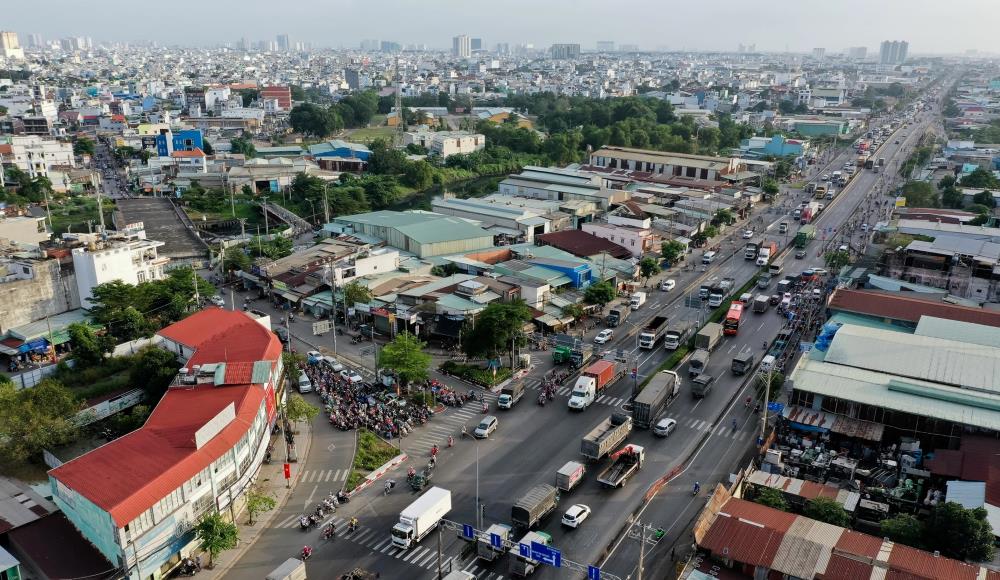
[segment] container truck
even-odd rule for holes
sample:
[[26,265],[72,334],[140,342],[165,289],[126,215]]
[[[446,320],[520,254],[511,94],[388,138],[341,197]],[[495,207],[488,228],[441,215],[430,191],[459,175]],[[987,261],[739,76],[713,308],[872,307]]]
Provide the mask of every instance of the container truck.
[[[526,577],[532,574],[542,563],[520,555],[520,549],[518,545],[514,545],[509,551],[510,555],[510,559],[509,571],[511,575],[522,577]],[[518,543],[530,546],[532,542],[548,546],[553,542],[550,535],[541,532],[530,531],[522,537]]]
[[608,386],[612,384],[624,375],[626,367],[624,363],[615,361],[601,360],[592,364],[586,368],[576,382],[568,402],[568,408],[576,410],[584,410],[592,404]]
[[708,364],[710,357],[710,353],[708,350],[700,348],[694,351],[688,361],[689,372],[689,377],[693,377],[704,372]]
[[687,339],[695,323],[682,321],[670,326],[664,335],[664,349],[673,351],[679,348],[681,344]]
[[645,304],[647,296],[645,292],[636,292],[631,295],[629,305],[631,310],[637,310]]
[[704,349],[710,351],[716,347],[722,339],[723,335],[723,325],[716,323],[708,323],[695,335],[695,347],[699,349]]
[[492,545],[490,539],[494,533],[501,538],[502,542],[506,543],[512,540],[512,528],[504,524],[492,524],[486,531],[485,537],[481,536],[477,538],[477,557],[488,562],[492,562],[502,555],[506,551],[502,544],[499,548]]
[[648,429],[671,401],[676,397],[680,390],[680,380],[676,372],[664,370],[654,376],[653,380],[643,388],[633,401],[633,422],[636,428]]
[[612,328],[616,327],[623,323],[628,317],[631,311],[627,304],[618,304],[611,308],[607,317],[607,325]]
[[812,222],[817,216],[819,212],[819,202],[811,202],[804,208],[803,208],[800,221],[804,224],[808,224]]
[[639,347],[643,349],[653,349],[658,341],[663,337],[667,329],[668,316],[655,316],[640,333],[639,338]]
[[624,440],[632,430],[633,422],[631,416],[620,413],[615,413],[603,421],[582,438],[581,451],[585,458],[595,461],[601,459]]
[[801,227],[794,238],[794,246],[799,249],[805,248],[816,236],[817,231],[816,226],[809,224]]
[[434,486],[400,512],[399,521],[391,530],[391,536],[393,545],[400,548],[407,549],[415,545],[437,526],[441,520],[451,509],[451,494],[449,490]]
[[569,461],[560,468],[556,473],[556,487],[560,490],[566,492],[570,491],[578,485],[583,479],[586,472],[586,468],[582,463],[574,461]]
[[638,445],[630,444],[617,451],[612,455],[613,463],[598,476],[597,481],[605,486],[615,488],[623,486],[631,476],[637,472],[642,466],[644,459],[644,448]]
[[547,515],[557,508],[559,493],[554,486],[546,484],[537,484],[513,504],[511,512],[512,523],[515,528],[523,530],[529,530],[534,527]]
[[771,260],[777,256],[778,247],[776,241],[772,241],[763,243],[758,253],[756,265],[761,266],[765,266],[769,264]]
[[502,389],[497,401],[498,407],[502,409],[510,409],[524,396],[525,388],[524,383],[520,381],[516,381],[506,386]]

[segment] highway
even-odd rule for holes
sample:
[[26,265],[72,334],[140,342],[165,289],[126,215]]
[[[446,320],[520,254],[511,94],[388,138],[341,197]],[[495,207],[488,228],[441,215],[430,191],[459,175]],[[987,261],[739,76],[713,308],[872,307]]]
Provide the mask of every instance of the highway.
[[[300,532],[293,519],[297,510],[316,502],[312,483],[304,483],[254,548],[226,576],[232,579],[260,579],[287,557],[295,556],[305,543],[317,549],[307,568],[311,577],[333,577],[361,565],[390,578],[435,578],[439,556],[436,534],[409,551],[399,551],[389,544],[389,531],[403,508],[417,496],[405,486],[406,466],[423,467],[432,443],[443,444],[449,434],[456,437],[455,447],[441,450],[433,484],[453,491],[453,507],[448,518],[458,523],[477,524],[477,494],[483,507],[481,530],[493,523],[510,523],[511,504],[536,483],[554,483],[555,471],[567,461],[580,459],[580,437],[629,401],[634,383],[627,376],[611,387],[598,402],[580,414],[565,407],[569,386],[561,387],[554,402],[542,407],[535,402],[540,374],[550,367],[548,351],[532,351],[539,364],[525,381],[531,389],[514,409],[501,412],[492,403],[490,412],[500,418],[497,432],[484,441],[457,438],[463,424],[471,431],[483,415],[475,405],[448,409],[400,444],[412,458],[388,475],[401,483],[386,497],[379,485],[362,492],[336,514],[339,537],[329,542],[319,541],[319,531]],[[728,371],[732,356],[745,349],[760,350],[761,342],[771,341],[785,320],[771,311],[749,315],[738,335],[726,338],[713,354],[707,371],[718,379],[712,393],[703,400],[690,398],[685,365],[678,369],[684,380],[681,394],[666,412],[678,421],[678,428],[669,438],[659,439],[644,431],[633,432],[628,441],[646,447],[646,464],[621,490],[604,490],[595,479],[608,460],[589,466],[584,483],[561,499],[559,507],[539,528],[550,534],[565,559],[587,564],[601,562],[607,546],[615,546],[601,569],[622,578],[634,573],[640,547],[635,540],[620,535],[627,516],[641,507],[646,490],[671,470],[683,465],[685,469],[645,506],[640,519],[668,532],[663,541],[647,550],[647,570],[669,566],[669,547],[685,540],[689,522],[705,497],[690,494],[694,480],[704,486],[727,480],[731,468],[749,451],[759,429],[759,418],[739,404],[752,377],[735,377]],[[672,321],[701,319],[707,312],[693,306],[689,296],[703,281],[734,277],[738,288],[759,270],[742,257],[742,239],[721,242],[725,260],[718,260],[708,271],[676,269],[663,275],[677,280],[677,288],[669,293],[650,288],[648,303],[627,321],[636,326],[665,311]],[[822,232],[849,222],[858,207],[877,195],[884,175],[862,170],[814,221]],[[487,566],[463,553],[467,545],[452,529],[441,533],[441,559],[447,569],[464,569],[488,580],[507,576],[507,557]],[[636,350],[634,337],[621,326],[608,350],[621,348],[638,357],[640,382],[670,355],[662,347],[649,351]],[[812,243],[807,259],[795,260],[787,251],[780,257],[787,275],[821,263],[820,248],[835,235],[831,233]],[[929,121],[905,129],[910,135],[898,146],[890,136],[878,154],[891,166],[895,156],[910,149]],[[585,503],[594,513],[576,530],[561,529],[558,518],[573,503]],[[328,439],[321,417],[317,422],[317,438],[307,462],[309,469],[331,469],[329,456],[312,456]],[[782,212],[766,211],[762,214],[771,239],[784,243],[795,235],[777,236],[777,224],[786,220],[793,228],[796,222]],[[828,166],[837,169],[856,154],[848,148],[832,158]],[[361,520],[360,530],[348,535],[342,522],[354,515]],[[541,578],[563,578],[568,573],[545,567],[535,574]],[[799,199],[785,200],[787,210],[794,209]],[[688,257],[700,262],[699,252]],[[738,226],[729,233],[738,238]]]

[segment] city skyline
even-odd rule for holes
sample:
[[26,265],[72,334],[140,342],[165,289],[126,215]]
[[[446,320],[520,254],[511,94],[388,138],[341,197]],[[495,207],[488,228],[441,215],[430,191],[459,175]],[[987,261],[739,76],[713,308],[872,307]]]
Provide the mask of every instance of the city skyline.
[[[384,19],[385,14],[413,9],[401,0],[385,0],[376,4],[350,0],[324,6],[286,5],[285,10],[277,13],[261,0],[243,0],[235,12],[233,2],[201,3],[179,0],[178,9],[197,8],[201,17],[182,27],[166,26],[136,34],[135,29],[122,30],[105,14],[128,6],[123,0],[95,0],[85,12],[73,0],[52,0],[49,17],[41,27],[34,10],[21,3],[10,3],[1,28],[18,32],[25,46],[28,35],[40,35],[46,40],[82,35],[109,42],[156,42],[163,45],[210,46],[247,40],[276,40],[277,35],[286,35],[294,42],[306,42],[315,47],[356,48],[362,40],[373,38],[424,45],[437,50],[452,50],[452,38],[461,35],[483,39],[483,48],[492,50],[498,43],[532,43],[538,48],[567,43],[580,44],[584,50],[593,50],[599,40],[638,45],[644,50],[736,51],[739,44],[755,45],[759,52],[808,52],[823,46],[830,55],[863,45],[873,52],[887,38],[908,38],[913,54],[959,54],[971,49],[986,53],[1000,53],[1000,43],[991,30],[991,19],[973,19],[958,29],[934,25],[959,13],[995,7],[986,0],[956,0],[946,5],[928,0],[877,3],[849,0],[822,9],[806,6],[757,7],[727,0],[708,6],[672,5],[668,11],[651,0],[629,0],[624,14],[644,14],[641,23],[626,18],[595,20],[592,16],[603,8],[593,0],[540,4],[519,0],[506,3],[505,9],[532,15],[523,21],[481,18],[481,6],[453,0],[429,0],[421,12],[435,16],[417,27],[411,19]],[[832,19],[837,22],[837,35],[817,34],[817,27]],[[353,24],[341,31],[335,23],[346,18],[352,22],[372,22],[370,28]],[[703,20],[704,26],[677,26],[679,22],[696,22]],[[219,18],[229,24],[219,28]],[[268,18],[257,17],[266,10]]]

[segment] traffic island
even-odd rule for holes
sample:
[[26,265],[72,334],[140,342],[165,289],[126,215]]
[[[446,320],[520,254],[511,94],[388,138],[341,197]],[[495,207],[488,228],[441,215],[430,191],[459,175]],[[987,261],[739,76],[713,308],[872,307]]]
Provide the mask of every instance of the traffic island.
[[349,496],[366,488],[379,479],[392,468],[407,459],[407,455],[370,431],[366,430],[358,430],[356,449],[350,473],[344,488],[348,490]]

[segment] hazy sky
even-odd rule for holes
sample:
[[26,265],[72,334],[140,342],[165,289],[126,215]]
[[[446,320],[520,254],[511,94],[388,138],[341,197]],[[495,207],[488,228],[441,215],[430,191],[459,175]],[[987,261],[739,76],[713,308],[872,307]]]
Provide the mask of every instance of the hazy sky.
[[555,42],[572,42],[591,49],[599,39],[638,45],[643,48],[735,50],[738,44],[756,44],[758,51],[807,51],[819,46],[836,53],[849,46],[865,46],[874,51],[884,39],[909,40],[911,53],[960,53],[968,49],[1000,53],[1000,0],[792,0],[776,1],[720,0],[703,1],[679,0],[304,0],[174,0],[162,4],[129,0],[3,0],[0,28],[19,31],[24,45],[27,33],[40,33],[47,39],[76,35],[101,40],[155,40],[161,43],[207,45],[246,38],[273,40],[276,34],[288,33],[292,41],[308,41],[317,46],[355,46],[364,38],[428,44],[432,48],[450,48],[453,35],[465,33],[482,39],[490,49],[498,42],[533,43],[541,48]]

